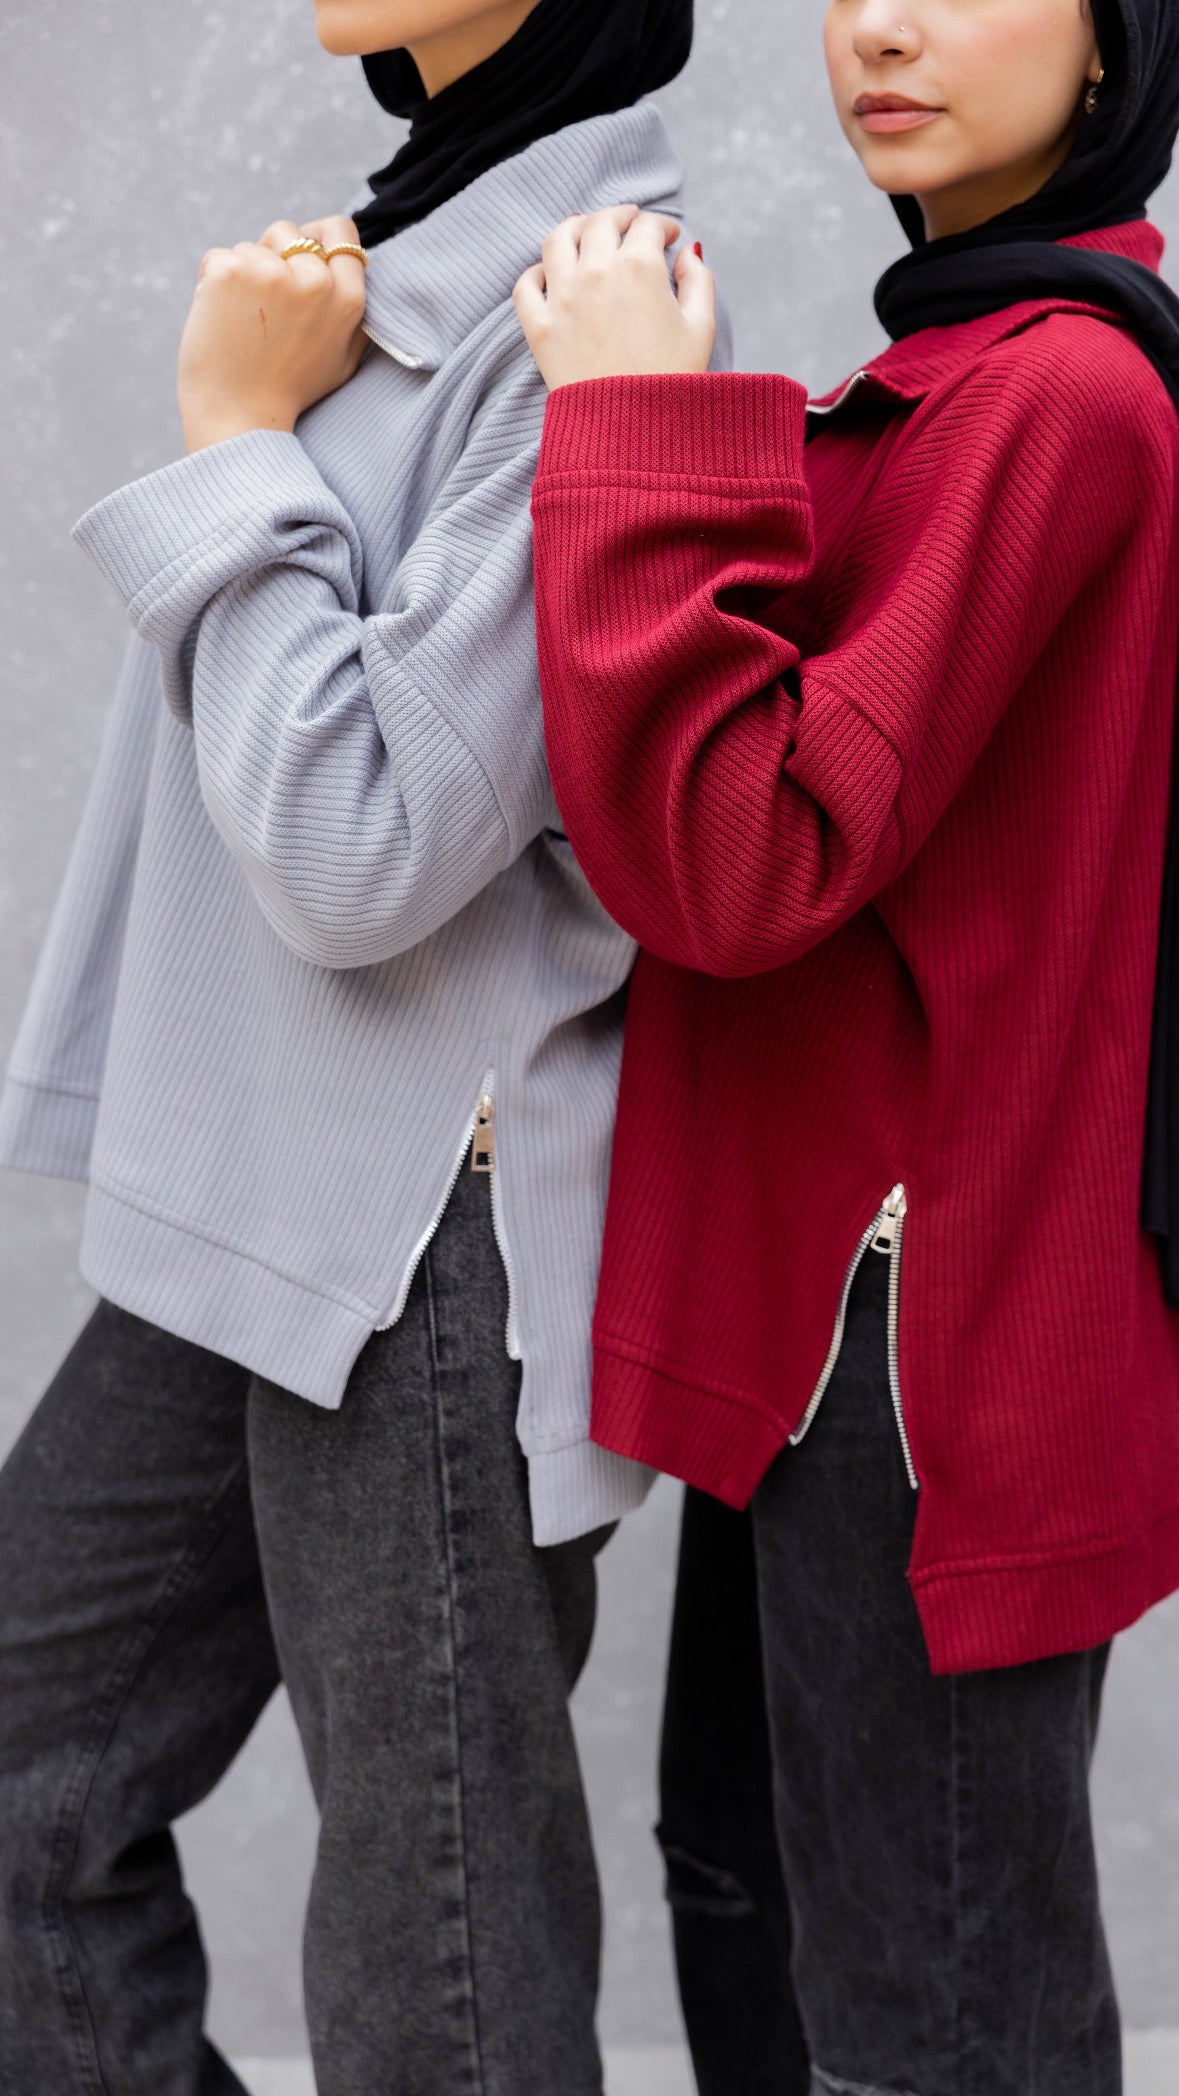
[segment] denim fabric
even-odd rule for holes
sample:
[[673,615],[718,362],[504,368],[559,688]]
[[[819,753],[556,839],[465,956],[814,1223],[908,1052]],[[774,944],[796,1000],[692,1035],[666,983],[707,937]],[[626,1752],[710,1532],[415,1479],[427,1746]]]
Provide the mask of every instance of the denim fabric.
[[[792,1917],[791,1975],[812,2061],[812,2096],[1049,2096],[1121,2096],[1120,2028],[1099,1906],[1087,1784],[1108,1650],[1067,1655],[1012,1670],[934,1678],[906,1577],[915,1513],[889,1395],[886,1354],[887,1260],[868,1254],[853,1289],[840,1363],[807,1439],[777,1459],[755,1497],[752,1518],[779,1847]],[[711,1785],[698,1764],[689,1787],[680,1772],[700,1752],[689,1728],[703,1689],[685,1665],[672,1673],[664,1748],[664,1822],[685,1852],[741,1882],[766,1826],[765,1755],[756,1731],[721,1731]],[[699,1582],[701,1550],[747,1620],[752,1608],[739,1529],[688,1520],[681,1584]],[[726,2030],[715,2000],[701,2013],[689,1998],[687,2021],[703,2057],[700,2084],[737,2096],[771,2087],[763,2066],[743,2080],[724,2070]],[[719,1621],[697,1649],[696,1668],[727,1683],[742,1650],[750,1698],[759,1657],[746,1619],[743,1629]],[[783,2026],[781,2008],[761,1984],[747,1993],[737,1973],[728,2004],[729,2022]],[[756,1904],[762,1959],[772,1956],[781,1931],[763,1864]],[[779,2040],[779,2087],[799,2087],[796,2050]],[[727,1827],[709,1789],[736,1799]],[[696,1965],[681,1961],[681,1986],[693,1996]],[[692,1798],[708,1806],[696,1825]]]
[[97,1309],[0,1474],[0,2091],[13,2096],[241,2096],[240,2082],[202,2035],[206,1973],[197,1927],[181,1882],[168,1825],[207,1793],[232,1760],[279,1680],[267,1589],[324,1818],[308,1927],[308,2008],[321,2092],[351,2096],[533,2096],[600,2096],[595,2030],[598,1890],[565,1698],[592,1636],[597,1537],[546,1551],[530,1543],[526,1470],[513,1431],[520,1371],[504,1354],[505,1285],[491,1227],[488,1183],[465,1174],[417,1277],[402,1324],[368,1342],[338,1413],[324,1413],[106,1303]]
[[306,1998],[319,2096],[596,2096],[603,2084],[594,2028],[601,1926],[596,1873],[567,1699],[588,1654],[597,1602],[594,1557],[603,1533],[539,1552],[531,1545],[526,1464],[513,1431],[521,1374],[503,1349],[508,1290],[490,1226],[489,1181],[465,1171],[422,1268],[406,1317],[363,1350],[340,1414],[325,1413],[272,1386],[256,1382],[250,1404],[250,1453],[257,1523],[279,1651],[323,1819],[306,1929]]
[[168,1825],[209,1791],[242,1745],[279,1676],[259,1574],[246,1471],[244,1372],[103,1303],[88,1324],[0,1473],[0,2089],[10,2096],[221,2096],[241,2086],[201,2037],[206,1971],[195,1919],[183,1890]]
[[699,2096],[809,2096],[809,2061],[792,1988],[788,1982],[792,1930],[776,1843],[752,1527],[748,1518],[691,1489],[685,1496],[661,1755],[659,1839],[664,1853],[680,1996]]

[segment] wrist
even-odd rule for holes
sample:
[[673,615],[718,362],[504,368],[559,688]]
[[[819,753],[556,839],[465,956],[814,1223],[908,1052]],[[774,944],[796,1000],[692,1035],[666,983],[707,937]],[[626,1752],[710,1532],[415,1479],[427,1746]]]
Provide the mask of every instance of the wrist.
[[259,430],[293,433],[298,412],[273,402],[252,404],[240,403],[214,405],[194,403],[190,406],[182,402],[181,411],[186,450],[190,454],[204,448]]

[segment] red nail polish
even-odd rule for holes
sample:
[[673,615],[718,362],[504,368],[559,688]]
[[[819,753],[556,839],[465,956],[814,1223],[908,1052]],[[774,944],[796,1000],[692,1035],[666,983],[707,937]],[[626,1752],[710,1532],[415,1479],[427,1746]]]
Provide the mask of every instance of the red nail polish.
[[703,251],[701,243],[698,241],[693,244],[693,252],[698,259],[703,261]]

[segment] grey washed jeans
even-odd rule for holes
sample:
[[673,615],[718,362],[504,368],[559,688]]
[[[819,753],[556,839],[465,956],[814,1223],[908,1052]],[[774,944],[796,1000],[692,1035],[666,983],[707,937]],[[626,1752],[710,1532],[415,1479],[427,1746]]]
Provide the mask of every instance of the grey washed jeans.
[[907,1573],[916,1508],[902,1459],[890,1392],[886,1347],[888,1262],[869,1253],[853,1286],[839,1364],[807,1439],[776,1458],[744,1517],[690,1492],[686,1504],[662,1755],[662,1823],[681,1989],[700,2096],[1122,2096],[1120,2027],[1098,1896],[1088,1785],[1108,1648],[977,1674],[933,1677]]
[[597,1882],[567,1702],[593,1635],[598,1537],[541,1552],[530,1541],[525,1466],[513,1433],[520,1370],[505,1357],[506,1287],[491,1228],[488,1182],[464,1173],[396,1329],[374,1336],[357,1363],[340,1413],[325,1413],[107,1304],[99,1306],[0,1474],[0,2090],[14,2096],[241,2096],[241,2083],[203,2034],[206,1965],[168,1827],[220,1779],[275,1688],[282,1663],[323,1819],[306,1929],[306,1998],[320,2096],[598,2096],[603,2084],[594,2030],[600,1930]]

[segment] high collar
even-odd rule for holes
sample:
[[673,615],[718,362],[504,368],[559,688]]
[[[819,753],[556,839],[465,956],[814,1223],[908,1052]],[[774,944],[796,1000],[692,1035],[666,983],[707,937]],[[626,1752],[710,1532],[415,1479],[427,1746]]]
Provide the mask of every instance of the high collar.
[[576,212],[592,212],[625,200],[677,214],[682,172],[657,106],[646,99],[626,110],[590,119],[550,135],[488,171],[425,218],[373,251],[367,275],[366,332],[399,361],[415,369],[437,370],[483,319],[509,298],[518,276],[539,257],[544,240],[556,222]]
[[[1047,314],[1063,310],[1106,317],[1104,307],[1057,298],[1020,302],[991,314],[958,325],[925,329],[896,341],[841,386],[809,403],[809,411],[820,417],[832,414],[854,393],[866,392],[901,403],[915,403],[927,397],[937,386],[953,378],[997,342],[1018,333]],[[1070,238],[1061,245],[1120,255],[1159,272],[1165,245],[1162,233],[1148,221],[1138,221]]]

